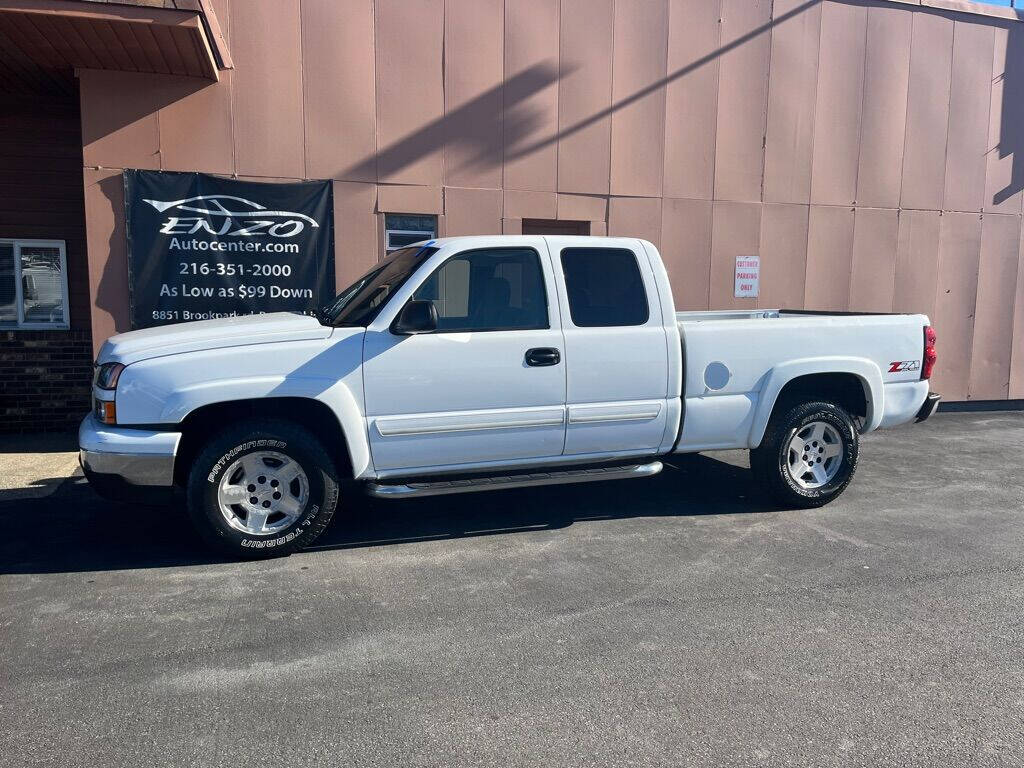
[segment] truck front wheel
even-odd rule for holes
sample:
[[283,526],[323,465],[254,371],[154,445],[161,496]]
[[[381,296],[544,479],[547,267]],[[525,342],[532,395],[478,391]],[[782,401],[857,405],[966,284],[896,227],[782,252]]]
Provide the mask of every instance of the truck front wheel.
[[777,500],[788,507],[809,508],[822,506],[840,495],[850,483],[856,470],[859,454],[858,432],[850,416],[840,406],[825,402],[805,402],[773,415],[760,446],[751,451],[751,469]]
[[305,429],[291,422],[275,420],[253,420],[234,425],[210,440],[197,456],[189,475],[187,497],[189,515],[200,536],[211,546],[236,557],[263,558],[284,555],[309,545],[322,533],[334,514],[339,495],[337,474],[333,463],[317,439]]

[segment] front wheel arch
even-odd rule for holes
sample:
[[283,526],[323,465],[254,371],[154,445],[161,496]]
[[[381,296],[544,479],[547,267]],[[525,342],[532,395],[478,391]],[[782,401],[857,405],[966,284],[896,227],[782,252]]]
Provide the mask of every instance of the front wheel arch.
[[267,397],[218,402],[199,407],[189,413],[181,422],[180,429],[182,434],[175,460],[174,473],[175,485],[185,488],[192,464],[208,441],[230,424],[245,420],[272,418],[291,422],[308,430],[318,439],[333,460],[339,480],[351,480],[354,475],[348,442],[336,415],[328,405],[319,400],[303,397]]

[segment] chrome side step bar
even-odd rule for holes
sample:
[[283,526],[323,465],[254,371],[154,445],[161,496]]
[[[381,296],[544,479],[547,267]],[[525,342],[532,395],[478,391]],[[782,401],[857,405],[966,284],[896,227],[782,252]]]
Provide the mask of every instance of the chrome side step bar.
[[380,483],[367,484],[367,494],[380,498],[410,498],[459,493],[526,487],[648,477],[658,474],[663,468],[662,462],[656,461],[645,464],[583,469],[573,469],[504,476],[485,476],[469,479],[426,481],[391,485]]

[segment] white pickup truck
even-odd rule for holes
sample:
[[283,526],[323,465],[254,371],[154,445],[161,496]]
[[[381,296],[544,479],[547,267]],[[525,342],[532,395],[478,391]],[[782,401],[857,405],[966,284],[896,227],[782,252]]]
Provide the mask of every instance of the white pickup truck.
[[358,280],[315,317],[282,313],[178,324],[116,335],[103,344],[96,363],[93,410],[80,428],[80,460],[95,489],[115,498],[167,496],[184,489],[189,515],[203,539],[235,555],[256,557],[287,553],[309,544],[325,529],[338,504],[340,482],[354,479],[374,496],[392,498],[652,476],[668,454],[750,448],[752,468],[782,505],[817,507],[842,493],[858,465],[858,434],[929,417],[939,402],[927,383],[935,360],[934,333],[924,315],[851,314],[773,310],[676,313],[667,272],[654,245],[635,238],[493,236],[439,239],[398,250]]

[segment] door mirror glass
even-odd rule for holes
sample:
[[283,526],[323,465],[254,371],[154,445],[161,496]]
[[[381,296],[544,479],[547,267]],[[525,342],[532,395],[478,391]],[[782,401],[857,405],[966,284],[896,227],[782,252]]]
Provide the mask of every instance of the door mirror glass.
[[408,335],[433,332],[438,327],[438,315],[433,302],[422,300],[411,300],[406,303],[392,327],[393,332],[400,335]]

